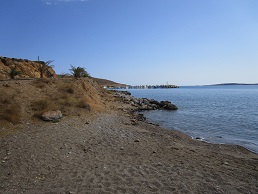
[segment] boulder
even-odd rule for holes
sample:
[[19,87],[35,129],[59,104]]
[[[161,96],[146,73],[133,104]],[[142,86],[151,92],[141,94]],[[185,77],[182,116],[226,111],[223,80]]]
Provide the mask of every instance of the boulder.
[[132,96],[131,96],[130,92],[128,95],[126,92],[117,91],[113,96],[115,97],[119,97],[123,99],[123,101],[128,103],[138,108],[138,110],[154,110],[158,109],[169,110],[178,110],[178,107],[170,102],[171,101],[163,101],[159,102],[159,101],[153,99],[143,98],[136,98]]
[[178,107],[175,105],[171,103],[169,104],[164,107],[162,107],[166,110],[178,110]]
[[160,106],[160,102],[158,102],[158,101],[153,99],[149,99],[149,103],[152,104],[159,106]]
[[139,110],[153,110],[155,109],[151,106],[149,106],[145,104],[144,104],[140,106],[138,106]]
[[61,119],[63,116],[60,110],[56,110],[58,111],[49,111],[45,112],[42,116],[42,119],[45,121],[55,121]]
[[168,101],[161,101],[160,104],[161,108],[165,109],[166,110],[178,110],[178,107],[170,102]]

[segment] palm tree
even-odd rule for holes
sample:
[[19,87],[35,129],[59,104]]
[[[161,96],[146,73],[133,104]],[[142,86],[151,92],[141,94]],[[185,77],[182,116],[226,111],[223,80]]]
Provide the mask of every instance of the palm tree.
[[43,76],[47,70],[51,67],[53,68],[55,66],[49,64],[51,63],[55,60],[50,60],[46,62],[41,61],[37,63],[39,63],[38,69],[40,73],[40,78],[43,78]]
[[86,77],[90,77],[89,73],[85,70],[85,68],[80,67],[76,67],[72,65],[70,65],[71,67],[71,69],[69,69],[71,73],[74,77],[75,78]]

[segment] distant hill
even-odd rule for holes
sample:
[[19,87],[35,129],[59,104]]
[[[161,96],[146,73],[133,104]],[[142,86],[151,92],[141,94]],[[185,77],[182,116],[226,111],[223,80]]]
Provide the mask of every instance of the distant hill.
[[209,86],[225,86],[230,85],[228,86],[233,85],[258,85],[258,83],[251,84],[241,83],[220,83],[222,84],[218,84],[206,85]]
[[97,78],[93,78],[92,76],[92,79],[98,83],[100,85],[104,87],[104,86],[109,87],[124,87],[127,85],[125,84],[117,83],[113,81],[105,79]]

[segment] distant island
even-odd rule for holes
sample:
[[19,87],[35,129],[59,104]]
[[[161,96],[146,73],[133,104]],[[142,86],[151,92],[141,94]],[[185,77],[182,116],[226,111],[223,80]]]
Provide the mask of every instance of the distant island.
[[222,84],[218,84],[206,85],[204,86],[224,86],[237,85],[258,85],[258,83],[251,84],[241,83],[220,83]]

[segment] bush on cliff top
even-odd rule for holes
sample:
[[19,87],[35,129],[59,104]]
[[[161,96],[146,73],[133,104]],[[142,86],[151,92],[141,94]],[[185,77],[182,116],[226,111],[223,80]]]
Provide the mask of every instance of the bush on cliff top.
[[69,69],[71,73],[74,77],[75,78],[86,77],[90,77],[89,73],[84,69],[86,68],[80,67],[76,67],[72,65],[70,65],[71,67],[71,69]]

